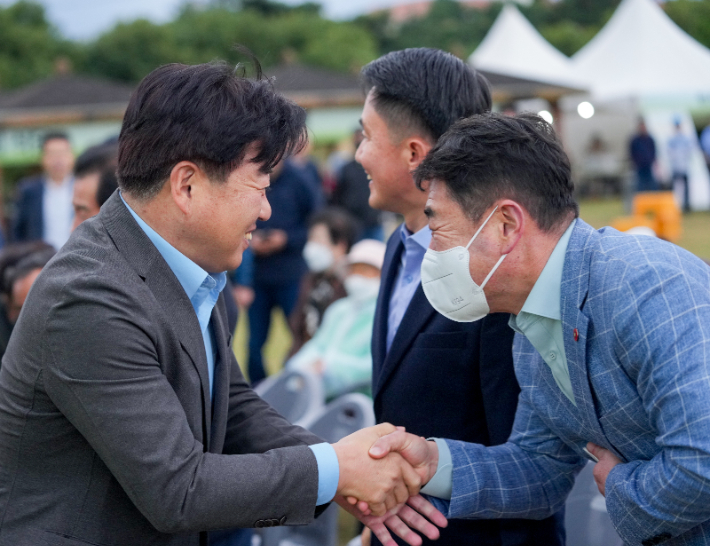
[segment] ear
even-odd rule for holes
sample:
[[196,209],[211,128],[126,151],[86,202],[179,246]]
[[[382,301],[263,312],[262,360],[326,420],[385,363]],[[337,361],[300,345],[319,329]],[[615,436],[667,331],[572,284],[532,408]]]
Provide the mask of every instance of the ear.
[[189,214],[192,208],[194,201],[194,194],[195,184],[199,184],[202,178],[205,178],[205,174],[195,163],[188,161],[181,161],[174,166],[171,171],[168,182],[172,199],[178,208],[185,214]]
[[410,171],[414,171],[424,159],[433,145],[425,138],[420,136],[412,136],[403,140],[403,151]]
[[521,238],[526,226],[526,215],[521,205],[514,201],[507,199],[500,202],[498,206],[500,214],[502,219],[498,227],[498,233],[501,246],[501,254],[508,254],[514,249]]

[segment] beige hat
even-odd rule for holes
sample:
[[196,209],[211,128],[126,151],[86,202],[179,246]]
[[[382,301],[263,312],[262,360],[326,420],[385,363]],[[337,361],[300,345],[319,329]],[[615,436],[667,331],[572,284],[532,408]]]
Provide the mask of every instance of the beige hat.
[[381,270],[383,264],[386,246],[383,242],[372,239],[364,239],[353,245],[347,257],[347,264],[364,263]]

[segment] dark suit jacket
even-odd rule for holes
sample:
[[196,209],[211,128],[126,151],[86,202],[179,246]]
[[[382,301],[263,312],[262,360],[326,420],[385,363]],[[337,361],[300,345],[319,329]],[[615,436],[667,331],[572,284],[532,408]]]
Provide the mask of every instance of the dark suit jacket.
[[21,181],[18,186],[11,237],[13,242],[24,242],[28,241],[41,240],[44,234],[43,216],[44,178],[40,176]]
[[246,527],[309,523],[313,519],[317,493],[317,462],[307,445],[321,440],[284,420],[248,387],[230,349],[223,296],[212,314],[217,353],[213,397],[210,403],[207,363],[199,323],[190,301],[170,268],[115,193],[96,217],[83,223],[37,279],[16,326],[0,371],[0,544],[7,546],[206,545],[206,530],[241,526]]
[[[403,249],[398,229],[388,240],[375,318],[372,344],[373,358],[373,395],[375,412],[378,422],[388,422],[406,427],[407,431],[422,436],[456,439],[488,445],[496,445],[506,442],[512,427],[520,389],[515,379],[512,356],[513,331],[508,327],[508,314],[494,314],[473,323],[457,323],[446,318],[431,307],[420,284],[395,335],[390,351],[386,351],[389,303]],[[542,521],[522,520],[452,520],[436,542],[424,539],[424,543],[440,546],[485,545],[564,545],[563,517],[559,515]],[[374,537],[373,544],[381,544]]]

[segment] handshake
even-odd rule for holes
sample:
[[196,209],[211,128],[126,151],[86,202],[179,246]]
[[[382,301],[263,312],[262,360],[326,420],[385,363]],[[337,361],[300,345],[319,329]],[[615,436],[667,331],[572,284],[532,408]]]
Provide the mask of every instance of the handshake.
[[338,459],[340,469],[336,500],[342,507],[354,515],[370,528],[385,546],[391,545],[396,546],[389,533],[387,527],[413,546],[421,545],[421,539],[412,529],[419,531],[432,540],[440,536],[436,525],[443,528],[447,523],[446,518],[430,503],[417,493],[435,474],[438,463],[438,451],[435,443],[407,433],[401,428],[385,423],[356,432],[333,445]]

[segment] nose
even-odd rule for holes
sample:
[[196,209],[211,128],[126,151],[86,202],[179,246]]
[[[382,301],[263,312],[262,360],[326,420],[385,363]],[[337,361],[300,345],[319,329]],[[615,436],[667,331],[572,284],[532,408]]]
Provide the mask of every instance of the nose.
[[272,208],[265,194],[262,198],[261,207],[259,218],[260,220],[265,221],[269,219],[272,212]]

